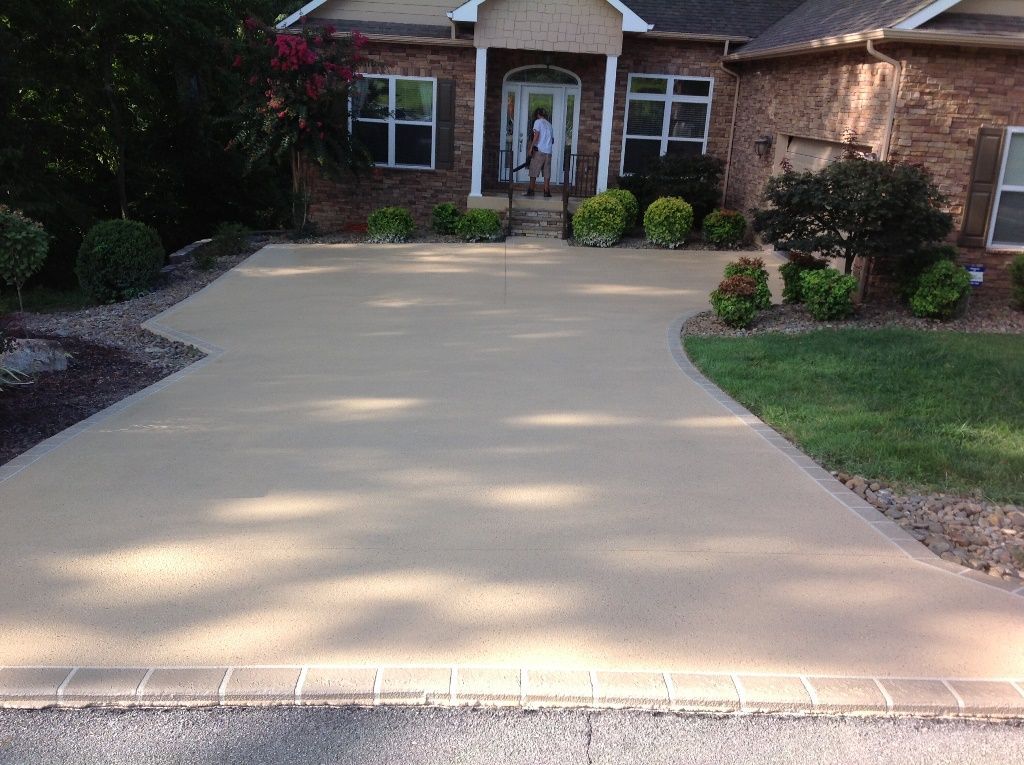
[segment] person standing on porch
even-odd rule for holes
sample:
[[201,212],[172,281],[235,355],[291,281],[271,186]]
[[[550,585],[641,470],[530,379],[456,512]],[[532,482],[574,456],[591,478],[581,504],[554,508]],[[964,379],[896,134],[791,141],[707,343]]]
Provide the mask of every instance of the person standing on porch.
[[527,153],[529,157],[532,153],[529,170],[529,187],[524,196],[533,196],[535,191],[537,176],[542,175],[544,180],[544,197],[551,197],[550,183],[551,163],[553,144],[553,129],[544,108],[538,108],[535,112],[532,133]]

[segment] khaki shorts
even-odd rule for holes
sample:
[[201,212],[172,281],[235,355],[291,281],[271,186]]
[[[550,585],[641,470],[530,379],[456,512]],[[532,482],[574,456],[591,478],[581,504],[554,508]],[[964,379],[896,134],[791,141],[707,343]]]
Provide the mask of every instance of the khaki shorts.
[[542,175],[546,179],[550,179],[551,163],[551,154],[537,151],[532,156],[529,168],[529,176],[532,180]]

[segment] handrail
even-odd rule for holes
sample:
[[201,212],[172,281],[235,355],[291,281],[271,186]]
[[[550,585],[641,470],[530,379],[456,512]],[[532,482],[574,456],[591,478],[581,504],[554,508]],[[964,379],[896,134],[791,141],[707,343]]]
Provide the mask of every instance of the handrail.
[[562,219],[563,223],[562,238],[566,240],[570,238],[569,204],[570,192],[570,168],[572,163],[573,155],[569,154],[568,161],[563,161],[562,205]]
[[512,228],[513,198],[514,200],[514,173],[512,172],[513,164],[513,153],[510,149],[505,151],[506,157],[506,165],[508,184],[508,203],[506,229],[506,236],[511,236]]

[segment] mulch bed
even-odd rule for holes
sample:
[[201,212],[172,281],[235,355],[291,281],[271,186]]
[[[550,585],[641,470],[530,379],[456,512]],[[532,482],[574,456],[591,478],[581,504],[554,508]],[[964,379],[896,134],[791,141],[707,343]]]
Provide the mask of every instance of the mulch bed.
[[266,243],[266,239],[252,242],[250,248],[236,256],[220,258],[209,272],[196,269],[190,258],[181,258],[165,269],[155,290],[131,300],[111,305],[92,306],[79,310],[40,314],[19,312],[0,318],[0,325],[11,338],[42,338],[55,340],[72,355],[66,372],[38,373],[30,384],[9,387],[0,392],[0,421],[4,430],[0,448],[0,466],[45,439],[202,358],[203,353],[193,347],[154,335],[139,325],[191,295],[252,254]]

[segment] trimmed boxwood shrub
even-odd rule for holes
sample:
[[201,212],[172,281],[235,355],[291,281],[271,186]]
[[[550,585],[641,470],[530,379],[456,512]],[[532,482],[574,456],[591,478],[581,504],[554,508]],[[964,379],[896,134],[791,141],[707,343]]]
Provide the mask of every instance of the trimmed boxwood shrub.
[[472,209],[460,217],[455,224],[455,232],[463,241],[472,242],[496,241],[502,238],[502,228],[500,216],[494,210],[480,209]]
[[372,243],[395,243],[408,241],[415,229],[414,222],[410,212],[406,208],[394,206],[381,208],[368,215],[367,227],[368,241]]
[[573,237],[580,244],[587,246],[602,247],[610,247],[620,240],[627,227],[627,211],[619,200],[612,196],[600,195],[583,200],[572,217]]
[[754,298],[754,304],[757,309],[765,309],[771,306],[771,293],[768,281],[769,277],[763,260],[759,258],[742,257],[737,261],[729,263],[724,270],[725,278],[742,275],[747,276],[754,280],[756,287]]
[[8,285],[15,287],[19,298],[19,308],[24,311],[20,292],[25,282],[43,266],[49,246],[49,238],[41,224],[28,218],[18,211],[0,205],[0,279]]
[[620,202],[626,213],[626,219],[627,228],[631,228],[637,224],[639,213],[639,204],[637,198],[632,192],[625,189],[618,188],[616,189],[609,189],[602,193],[603,196],[608,196],[613,198]]
[[919,317],[947,320],[961,312],[965,307],[970,291],[970,277],[965,268],[951,261],[943,260],[928,268],[918,280],[918,286],[910,301],[912,312]]
[[687,202],[678,197],[663,197],[656,200],[648,207],[643,220],[645,233],[648,240],[655,244],[671,248],[675,248],[684,243],[692,228],[694,218],[693,209]]
[[753,321],[757,313],[756,297],[758,285],[755,279],[749,275],[741,274],[728,277],[721,282],[716,290],[711,293],[710,298],[714,310],[717,316],[728,325],[737,328],[744,328],[749,326]]
[[743,242],[747,227],[747,221],[741,213],[733,210],[719,209],[707,215],[704,219],[702,225],[703,238],[709,243],[721,248],[736,248]]
[[801,290],[806,308],[813,317],[820,321],[836,320],[848,317],[853,311],[852,295],[857,285],[856,277],[842,274],[832,268],[827,269],[803,271],[801,275]]
[[780,267],[780,271],[784,284],[782,296],[784,303],[803,303],[801,275],[804,271],[817,270],[822,270],[828,267],[828,261],[802,252],[794,251],[789,253],[787,262]]
[[924,247],[915,252],[906,254],[902,257],[894,260],[892,264],[893,276],[897,292],[901,298],[908,303],[918,288],[919,281],[923,273],[938,262],[946,261],[957,262],[959,255],[959,251],[953,244],[943,243]]
[[450,235],[456,233],[456,225],[462,215],[454,203],[447,202],[436,205],[432,211],[432,227],[435,232],[442,235]]
[[83,289],[92,300],[102,303],[114,302],[134,297],[146,291],[153,285],[165,260],[165,252],[157,232],[142,222],[116,219],[97,223],[86,233],[79,251],[75,272]]
[[1024,310],[1024,254],[1020,254],[1013,259],[1010,266],[1011,284],[1012,298],[1016,306],[1020,309]]

